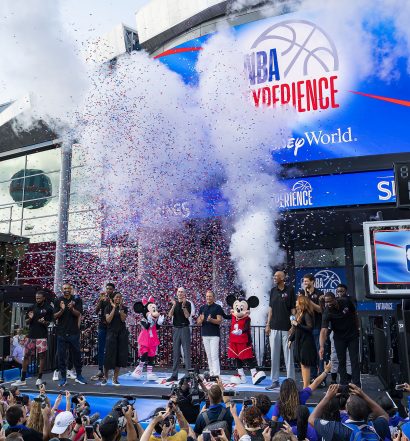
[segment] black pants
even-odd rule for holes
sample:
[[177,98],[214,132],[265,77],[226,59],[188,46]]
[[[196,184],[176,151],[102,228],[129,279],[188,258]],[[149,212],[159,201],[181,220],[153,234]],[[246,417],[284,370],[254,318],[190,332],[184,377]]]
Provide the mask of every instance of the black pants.
[[73,359],[73,363],[76,370],[77,376],[80,376],[82,371],[82,367],[80,345],[80,334],[74,335],[57,336],[58,365],[60,373],[62,379],[66,379],[66,364],[67,350],[70,351]]
[[345,385],[349,383],[346,367],[346,351],[348,349],[351,363],[352,375],[352,383],[353,383],[361,388],[360,375],[359,352],[359,337],[354,337],[350,339],[338,339],[336,335],[334,335],[334,342],[337,355],[339,363],[339,367],[338,371],[340,376],[340,383]]

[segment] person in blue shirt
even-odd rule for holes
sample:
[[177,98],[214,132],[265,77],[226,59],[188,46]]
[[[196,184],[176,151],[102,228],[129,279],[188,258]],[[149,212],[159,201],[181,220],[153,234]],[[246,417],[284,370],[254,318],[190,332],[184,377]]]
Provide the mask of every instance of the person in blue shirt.
[[[319,436],[325,441],[350,441],[351,436],[354,431],[362,430],[373,433],[382,439],[391,437],[388,422],[388,415],[378,404],[369,397],[357,386],[353,384],[349,384],[349,389],[350,395],[346,403],[346,407],[348,418],[344,423],[322,419],[324,410],[330,400],[339,393],[339,385],[333,384],[329,388],[325,396],[315,408],[309,418],[309,423],[316,431]],[[371,413],[373,417],[372,423],[368,423],[368,418]]]

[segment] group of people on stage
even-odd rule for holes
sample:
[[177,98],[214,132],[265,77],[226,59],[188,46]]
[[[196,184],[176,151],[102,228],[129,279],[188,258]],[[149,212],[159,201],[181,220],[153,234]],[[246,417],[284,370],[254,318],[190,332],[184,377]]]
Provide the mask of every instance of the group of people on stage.
[[[332,350],[332,381],[336,383],[337,371],[342,384],[354,383],[360,387],[359,350],[359,324],[354,302],[347,294],[347,287],[341,283],[336,290],[336,295],[330,292],[324,293],[315,288],[313,274],[306,274],[303,279],[303,287],[296,295],[293,289],[285,283],[285,272],[277,271],[273,277],[274,286],[270,293],[266,334],[270,337],[272,383],[266,390],[273,390],[279,386],[279,372],[282,347],[288,378],[295,378],[295,362],[300,363],[304,388],[323,371],[324,352],[329,332]],[[67,282],[63,286],[63,295],[54,300],[54,307],[50,306],[43,291],[36,292],[36,303],[29,309],[26,318],[29,331],[26,341],[21,377],[15,384],[24,386],[30,358],[36,353],[39,357],[38,385],[41,381],[47,348],[47,328],[53,320],[56,326],[58,371],[60,376],[59,387],[65,386],[67,379],[67,350],[70,355],[75,369],[74,380],[81,384],[87,383],[82,374],[80,343],[80,328],[83,306],[81,298],[73,295],[73,286]],[[128,366],[128,352],[129,334],[126,324],[129,309],[124,305],[122,295],[115,291],[114,283],[107,283],[104,292],[99,295],[95,311],[98,316],[98,362],[99,372],[90,379],[100,381],[102,386],[107,384],[109,371],[113,370],[112,385],[119,385],[119,368]],[[186,370],[191,369],[191,329],[194,306],[187,298],[185,289],[180,286],[166,313],[173,326],[173,361],[172,374],[166,381],[177,381],[178,369],[182,353]],[[207,289],[205,297],[206,303],[199,308],[196,322],[201,328],[201,334],[211,376],[220,376],[220,327],[222,320],[231,318],[216,301],[214,293]],[[139,303],[139,310],[134,304],[134,311],[143,313],[142,330],[138,340],[140,361],[133,374],[134,378],[141,378],[143,367],[147,365],[147,380],[158,379],[152,370],[159,343],[155,327],[165,319],[159,313],[154,300],[150,298]],[[236,335],[236,342],[243,331],[248,333],[251,346],[249,318],[246,330],[239,329],[237,324],[231,327],[230,334]],[[238,382],[244,382],[243,357],[234,357],[238,359]],[[238,297],[239,310],[245,308],[244,319],[248,315],[246,299]],[[350,373],[346,369],[347,360],[350,361]],[[249,359],[256,360],[251,349]],[[247,353],[250,347],[241,346]],[[151,348],[150,338],[154,341]]]
[[[348,295],[346,285],[340,283],[336,289],[336,295],[331,292],[324,293],[315,288],[315,279],[313,274],[306,274],[303,278],[303,287],[296,296],[291,286],[285,284],[285,272],[277,271],[274,275],[274,286],[271,290],[266,334],[270,336],[271,358],[271,371],[272,383],[266,390],[273,390],[279,386],[279,374],[281,347],[283,348],[284,357],[288,378],[295,378],[294,362],[300,363],[304,387],[308,386],[312,379],[316,378],[319,372],[323,372],[325,348],[330,333],[332,370],[331,375],[334,384],[339,372],[341,384],[353,383],[360,387],[359,344],[359,322],[354,302]],[[348,374],[347,361],[350,368]]]

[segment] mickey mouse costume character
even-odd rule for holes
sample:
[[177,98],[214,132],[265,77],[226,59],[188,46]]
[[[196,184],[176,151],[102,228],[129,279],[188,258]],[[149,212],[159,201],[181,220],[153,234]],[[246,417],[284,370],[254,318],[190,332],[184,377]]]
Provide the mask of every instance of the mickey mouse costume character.
[[138,337],[138,354],[140,357],[140,362],[131,375],[133,378],[140,379],[142,378],[143,369],[145,364],[147,364],[147,381],[155,381],[159,378],[152,372],[153,368],[154,359],[157,353],[157,349],[160,343],[157,332],[157,326],[163,324],[164,320],[164,315],[160,315],[154,299],[151,295],[148,299],[144,298],[134,304],[134,311],[138,314],[143,314],[143,318],[140,323],[142,327]]
[[246,378],[243,367],[244,361],[248,360],[248,364],[252,375],[252,381],[255,386],[266,378],[265,372],[256,370],[257,362],[252,348],[251,329],[250,308],[256,308],[259,304],[259,300],[256,296],[252,296],[247,300],[242,292],[238,298],[233,295],[229,295],[226,300],[227,304],[232,307],[230,318],[231,323],[228,346],[228,357],[236,360],[238,374],[232,376],[230,382],[236,384],[246,383]]

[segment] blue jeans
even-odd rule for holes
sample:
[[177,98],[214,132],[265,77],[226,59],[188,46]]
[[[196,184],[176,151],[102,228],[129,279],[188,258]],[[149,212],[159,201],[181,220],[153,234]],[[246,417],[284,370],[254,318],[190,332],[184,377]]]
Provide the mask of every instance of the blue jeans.
[[[315,367],[311,367],[311,378],[315,378],[317,377],[319,373],[323,372],[324,368],[324,362],[323,358],[322,360],[319,359],[319,355],[317,354],[319,362],[319,371],[317,366]],[[318,354],[320,347],[320,333],[321,329],[318,329],[314,328],[312,333],[314,338],[315,343],[317,352]]]
[[61,378],[66,378],[66,374],[67,366],[66,368],[67,349],[71,351],[74,366],[76,370],[77,376],[81,375],[82,369],[81,355],[80,348],[80,334],[74,335],[57,335],[58,367],[60,372]]
[[105,327],[99,327],[98,330],[98,364],[100,371],[103,371],[106,340],[107,328]]

